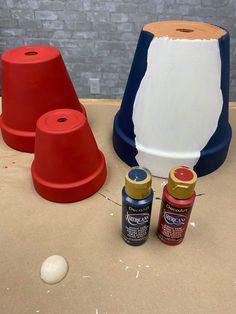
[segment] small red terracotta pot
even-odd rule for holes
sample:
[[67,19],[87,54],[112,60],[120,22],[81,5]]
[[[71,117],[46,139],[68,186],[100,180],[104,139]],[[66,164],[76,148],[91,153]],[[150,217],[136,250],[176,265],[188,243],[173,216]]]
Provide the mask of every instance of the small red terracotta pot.
[[31,172],[36,191],[43,197],[48,200],[56,202],[72,202],[84,199],[95,193],[104,183],[106,176],[106,166],[104,156],[98,148],[96,142],[85,115],[78,111],[70,109],[57,109],[49,112],[43,115],[38,119],[36,129],[35,152],[35,158],[32,164]]
[[37,120],[41,115],[51,110],[62,108],[70,108],[86,113],[78,99],[62,58],[58,49],[50,46],[24,46],[11,49],[2,54],[2,114],[0,118],[0,124],[5,142],[11,147],[21,151],[30,152],[34,152],[35,129]]

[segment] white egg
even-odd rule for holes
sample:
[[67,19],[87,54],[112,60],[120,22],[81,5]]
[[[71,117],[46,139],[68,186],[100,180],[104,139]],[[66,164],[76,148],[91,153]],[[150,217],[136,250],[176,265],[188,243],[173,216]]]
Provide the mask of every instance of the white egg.
[[53,284],[57,283],[63,279],[66,275],[68,271],[68,264],[64,257],[63,257],[59,255],[52,255],[45,259],[41,267],[40,276],[43,281],[49,284]]

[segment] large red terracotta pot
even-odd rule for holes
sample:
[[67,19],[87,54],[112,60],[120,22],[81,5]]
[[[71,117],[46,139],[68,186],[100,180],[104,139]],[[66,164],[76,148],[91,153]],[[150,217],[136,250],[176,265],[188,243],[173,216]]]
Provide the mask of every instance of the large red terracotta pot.
[[13,148],[21,151],[30,152],[34,152],[35,129],[37,119],[43,114],[51,110],[62,108],[70,108],[86,113],[78,99],[60,53],[58,49],[50,46],[24,46],[11,49],[2,54],[2,114],[0,118],[0,124],[3,137],[7,145]]

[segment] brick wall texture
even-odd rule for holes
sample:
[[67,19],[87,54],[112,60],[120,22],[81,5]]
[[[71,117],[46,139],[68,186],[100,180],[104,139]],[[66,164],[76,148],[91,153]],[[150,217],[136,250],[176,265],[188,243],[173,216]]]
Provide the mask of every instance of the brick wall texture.
[[[189,19],[210,22],[224,27],[230,31],[231,37],[231,87],[230,100],[236,100],[236,0],[112,0],[0,0],[0,53],[12,47],[23,45],[53,45],[60,49],[75,87],[80,97],[117,98],[122,97],[140,31],[144,24],[154,21],[168,19]],[[101,94],[97,95],[90,95],[89,78],[99,78]]]

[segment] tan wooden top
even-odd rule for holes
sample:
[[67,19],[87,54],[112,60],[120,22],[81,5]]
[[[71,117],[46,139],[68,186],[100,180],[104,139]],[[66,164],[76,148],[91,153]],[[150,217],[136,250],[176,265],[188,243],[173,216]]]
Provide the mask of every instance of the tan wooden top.
[[224,30],[214,25],[203,22],[181,20],[177,21],[176,19],[171,21],[163,21],[155,22],[148,24],[144,26],[143,30],[153,33],[155,37],[163,37],[167,36],[173,39],[218,39],[225,34]]
[[87,98],[80,98],[80,102],[85,105],[91,105],[89,104],[100,105],[115,105],[119,106],[121,104],[121,100],[119,99],[97,99],[91,98],[93,99]]
[[[90,104],[97,105],[105,105],[120,106],[121,102],[121,100],[119,99],[94,99],[84,98],[80,98],[80,102],[85,105],[92,105]],[[229,102],[229,106],[231,110],[233,108],[236,109],[236,101],[234,102]]]
[[[85,105],[105,105],[120,106],[121,104],[121,99],[103,99],[85,98],[80,98],[80,102]],[[229,108],[232,109],[236,109],[236,101],[234,102],[229,102]],[[1,96],[0,98],[0,107],[1,105]],[[0,108],[1,110],[1,106]]]

